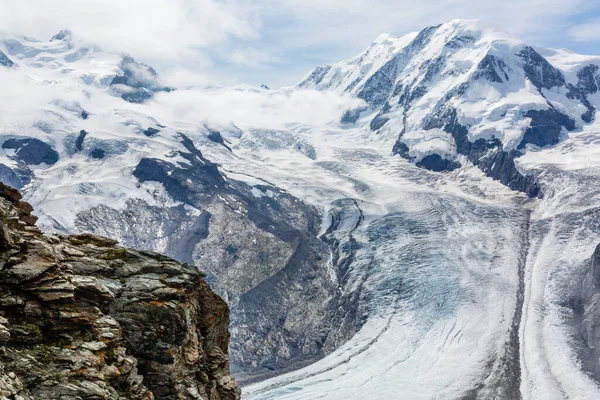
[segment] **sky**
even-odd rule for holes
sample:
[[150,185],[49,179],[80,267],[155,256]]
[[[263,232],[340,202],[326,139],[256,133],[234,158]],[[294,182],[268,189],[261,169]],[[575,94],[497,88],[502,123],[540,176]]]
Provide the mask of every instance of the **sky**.
[[62,29],[71,29],[76,36],[100,46],[106,50],[123,52],[151,65],[173,82],[184,82],[225,85],[244,83],[255,85],[265,84],[273,88],[297,84],[315,66],[339,61],[360,54],[379,34],[388,33],[399,36],[456,18],[487,20],[532,45],[570,49],[579,53],[600,54],[600,0],[505,0],[501,2],[484,0],[180,0],[0,0],[0,30],[46,40]]

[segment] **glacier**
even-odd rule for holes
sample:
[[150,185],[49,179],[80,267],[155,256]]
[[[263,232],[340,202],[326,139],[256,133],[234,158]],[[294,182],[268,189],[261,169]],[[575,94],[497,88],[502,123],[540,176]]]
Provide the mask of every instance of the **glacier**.
[[232,309],[231,363],[248,399],[492,399],[594,399],[600,397],[600,368],[592,350],[600,344],[595,335],[595,289],[585,290],[593,252],[600,239],[598,176],[600,172],[598,108],[600,104],[600,57],[578,55],[564,50],[536,49],[481,21],[456,20],[399,38],[381,35],[363,54],[338,64],[318,67],[296,86],[269,91],[244,85],[234,87],[198,86],[175,88],[148,65],[79,41],[75,34],[65,31],[46,42],[4,32],[0,44],[0,82],[5,93],[0,103],[0,180],[18,187],[40,215],[40,227],[57,232],[91,231],[120,240],[127,245],[165,253],[206,270],[210,284],[229,301]]

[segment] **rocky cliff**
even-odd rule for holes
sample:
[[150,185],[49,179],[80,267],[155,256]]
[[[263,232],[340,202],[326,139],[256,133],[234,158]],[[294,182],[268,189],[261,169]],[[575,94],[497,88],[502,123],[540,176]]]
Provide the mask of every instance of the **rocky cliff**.
[[584,342],[587,347],[582,352],[583,362],[594,375],[598,379],[600,379],[600,302],[600,245],[598,245],[595,250],[591,258],[591,264],[588,272],[583,282],[582,293],[582,309],[581,332]]
[[240,390],[229,373],[227,353],[229,340],[229,312],[227,304],[211,290],[201,274],[195,268],[155,253],[133,250],[118,246],[116,241],[88,234],[69,236],[44,235],[36,226],[31,206],[22,201],[19,192],[0,183],[0,399],[145,399],[194,399],[231,400],[240,398]]

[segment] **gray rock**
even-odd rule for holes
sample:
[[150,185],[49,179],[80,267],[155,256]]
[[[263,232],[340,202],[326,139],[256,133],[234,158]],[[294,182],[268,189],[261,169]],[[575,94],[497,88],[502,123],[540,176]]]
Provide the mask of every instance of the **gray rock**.
[[11,67],[15,64],[14,63],[13,61],[9,59],[7,55],[1,51],[0,52],[0,65],[2,65],[6,67]]
[[14,149],[16,157],[27,165],[38,165],[44,163],[50,165],[55,164],[59,158],[59,154],[48,144],[34,138],[27,138],[25,139],[11,139],[7,140],[2,144],[2,148],[7,149]]
[[82,151],[83,149],[83,143],[85,139],[85,138],[88,134],[89,133],[84,130],[81,130],[76,140],[76,147],[77,151]]
[[120,63],[120,67],[123,73],[114,77],[110,84],[113,90],[125,100],[131,103],[142,103],[152,98],[156,92],[168,92],[173,90],[172,88],[164,87],[159,84],[158,79],[158,73],[152,68],[144,64],[136,62],[132,57],[126,55]]

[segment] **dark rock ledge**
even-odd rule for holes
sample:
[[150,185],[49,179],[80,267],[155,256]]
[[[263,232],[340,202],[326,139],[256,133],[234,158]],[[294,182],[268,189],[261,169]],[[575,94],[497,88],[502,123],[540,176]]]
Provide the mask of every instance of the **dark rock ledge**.
[[189,399],[236,400],[240,398],[240,390],[230,374],[227,354],[229,339],[229,312],[227,304],[211,290],[197,269],[155,253],[132,250],[118,246],[115,241],[94,235],[57,236],[45,235],[34,225],[36,221],[29,204],[22,202],[19,192],[0,183],[0,398],[15,400],[46,399],[76,400],[91,399],[161,399],[172,400]]
[[575,300],[570,299],[568,306],[573,310],[575,314],[581,317],[580,332],[584,342],[584,346],[582,350],[582,359],[584,367],[598,380],[600,380],[600,244],[596,247],[591,259],[588,271],[583,281],[582,287],[581,300],[575,296]]

